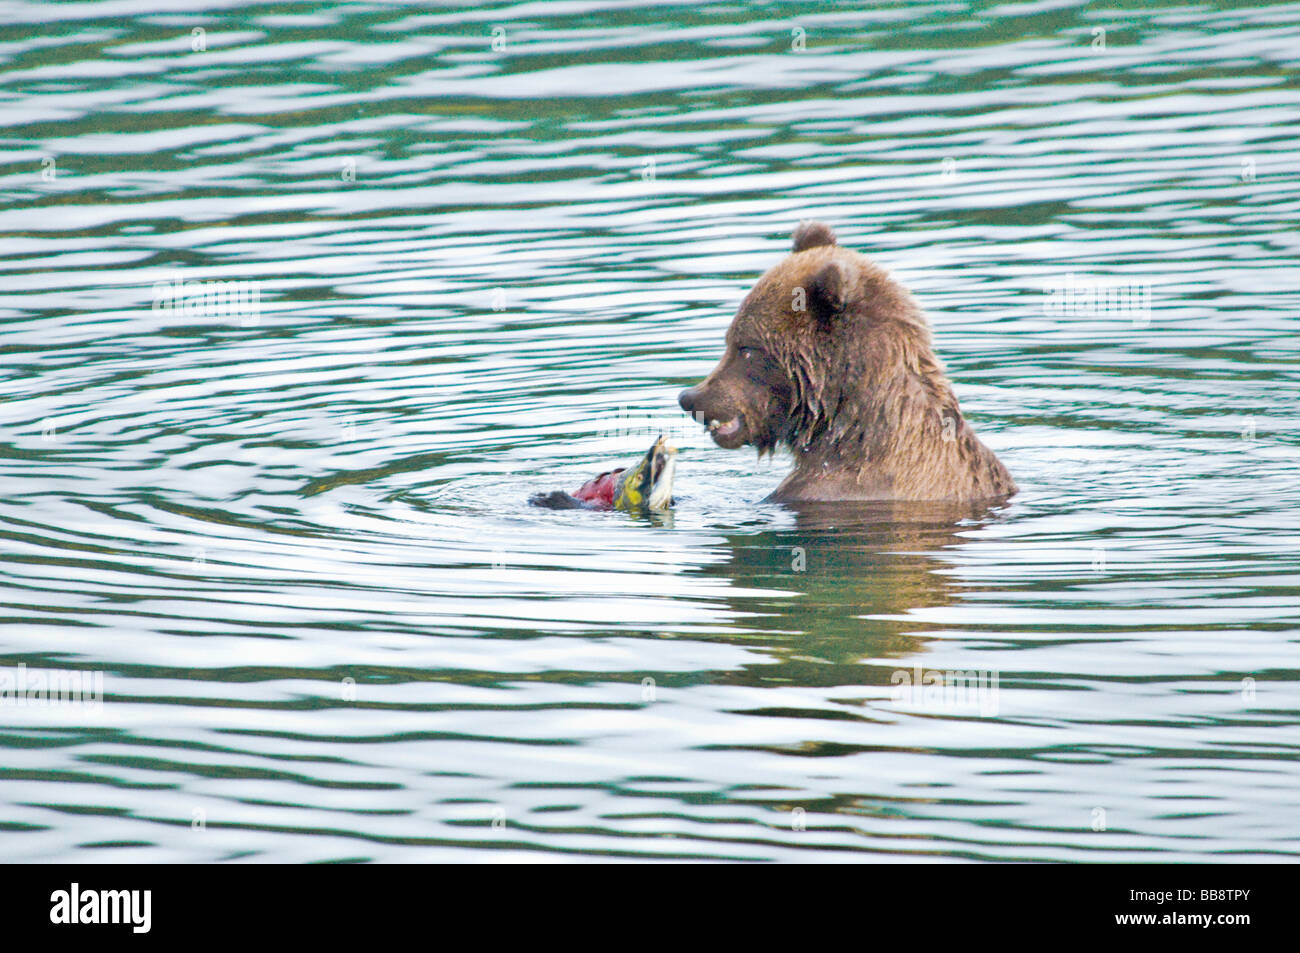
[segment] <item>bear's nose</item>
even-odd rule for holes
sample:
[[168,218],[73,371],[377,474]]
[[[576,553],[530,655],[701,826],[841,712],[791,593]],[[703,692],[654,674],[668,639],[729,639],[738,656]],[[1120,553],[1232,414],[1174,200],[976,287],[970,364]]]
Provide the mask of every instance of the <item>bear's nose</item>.
[[697,396],[697,388],[688,388],[681,391],[678,398],[679,404],[686,413],[693,413],[694,407]]

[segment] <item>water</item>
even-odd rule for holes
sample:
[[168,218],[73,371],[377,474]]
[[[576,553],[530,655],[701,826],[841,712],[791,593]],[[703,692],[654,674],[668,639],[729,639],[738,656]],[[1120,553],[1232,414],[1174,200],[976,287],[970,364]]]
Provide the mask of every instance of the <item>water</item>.
[[[1094,8],[1064,3],[775,6],[569,3],[448,8],[157,3],[4,3],[0,16],[0,205],[2,674],[102,677],[103,704],[6,704],[0,711],[0,859],[112,861],[704,858],[803,860],[1295,860],[1300,851],[1300,542],[1298,261],[1300,7],[1219,2]],[[760,503],[787,465],[717,448],[675,408],[675,393],[711,369],[733,308],[805,216],[821,217],[910,286],[927,308],[966,413],[1023,489],[993,511],[784,509]],[[661,429],[682,448],[677,509],[668,520],[531,510],[522,501],[641,454]],[[167,284],[247,281],[243,314],[168,311]],[[899,679],[958,670],[997,675],[975,703],[903,693]],[[1045,305],[1073,279],[1139,290],[1150,311]]]

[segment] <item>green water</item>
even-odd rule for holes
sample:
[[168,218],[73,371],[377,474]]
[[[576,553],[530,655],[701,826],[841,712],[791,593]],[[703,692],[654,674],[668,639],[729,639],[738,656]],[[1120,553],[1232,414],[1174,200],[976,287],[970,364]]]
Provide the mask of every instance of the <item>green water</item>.
[[[1300,853],[1300,337],[1300,165],[1300,6],[1228,3],[729,4],[213,5],[137,2],[0,4],[0,590],[0,677],[101,677],[103,702],[0,698],[0,860],[88,861],[710,858],[797,860],[1295,860]],[[709,372],[736,304],[809,215],[896,273],[925,306],[965,411],[1023,488],[1008,505],[983,513],[788,510],[760,503],[789,464],[719,449],[676,407],[676,392]],[[672,518],[530,510],[530,492],[568,487],[643,452],[659,431],[682,448]],[[1149,312],[1048,305],[1071,280],[1142,289]],[[246,282],[236,308],[167,308],[175,282]],[[959,671],[997,678],[966,698],[901,692],[901,678]]]

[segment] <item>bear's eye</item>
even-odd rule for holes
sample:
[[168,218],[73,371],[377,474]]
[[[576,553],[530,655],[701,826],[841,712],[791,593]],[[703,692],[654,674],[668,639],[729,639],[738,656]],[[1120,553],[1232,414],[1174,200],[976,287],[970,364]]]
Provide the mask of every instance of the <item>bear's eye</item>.
[[742,357],[746,360],[750,360],[762,354],[762,353],[759,349],[750,347],[740,347],[739,351]]

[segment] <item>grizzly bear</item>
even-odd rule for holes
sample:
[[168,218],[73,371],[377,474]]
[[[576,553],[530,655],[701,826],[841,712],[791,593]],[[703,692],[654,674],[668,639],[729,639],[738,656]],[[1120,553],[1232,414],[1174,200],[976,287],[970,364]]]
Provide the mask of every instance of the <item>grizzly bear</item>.
[[863,255],[839,246],[830,226],[805,220],[793,232],[793,252],[764,275],[744,299],[727,332],[725,354],[705,381],[680,393],[679,405],[706,426],[717,445],[731,450],[750,443],[762,454],[785,444],[795,455],[794,469],[768,498],[769,502],[895,500],[971,502],[1006,498],[1018,490],[1007,469],[977,437],[963,416],[943,367],[933,352],[928,324],[912,296]]

